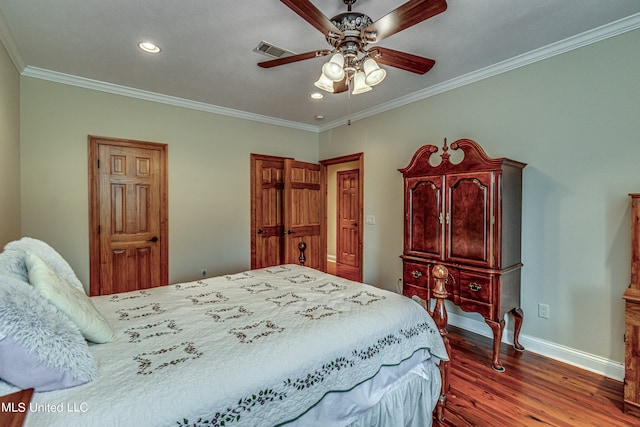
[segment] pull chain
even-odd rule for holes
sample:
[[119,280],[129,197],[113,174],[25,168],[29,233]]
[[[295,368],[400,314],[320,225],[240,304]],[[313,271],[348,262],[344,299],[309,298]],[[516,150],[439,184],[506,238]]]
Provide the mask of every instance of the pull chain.
[[347,76],[348,95],[347,93],[348,98],[348,102],[347,104],[348,108],[348,112],[347,117],[348,115],[347,125],[350,126],[351,126],[351,121],[350,117],[351,113],[351,78],[350,80]]

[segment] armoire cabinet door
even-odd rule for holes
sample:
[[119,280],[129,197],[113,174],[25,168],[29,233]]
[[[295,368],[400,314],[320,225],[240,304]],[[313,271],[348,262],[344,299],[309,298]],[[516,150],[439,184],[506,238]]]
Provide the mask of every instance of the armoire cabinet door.
[[443,205],[442,190],[443,180],[442,176],[436,176],[407,179],[406,206],[405,212],[408,217],[405,220],[405,254],[442,259],[444,246],[443,237]]
[[472,174],[458,174],[447,176],[446,186],[447,192],[447,250],[447,260],[454,262],[460,262],[485,266],[491,266],[492,262],[491,244],[492,238],[491,233],[492,229],[491,225],[493,212],[492,207],[493,194],[492,190],[493,172],[477,172]]

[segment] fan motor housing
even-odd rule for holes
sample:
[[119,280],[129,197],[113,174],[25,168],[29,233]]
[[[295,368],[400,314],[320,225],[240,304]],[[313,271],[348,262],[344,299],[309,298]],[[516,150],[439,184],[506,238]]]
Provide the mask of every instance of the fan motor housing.
[[327,37],[326,40],[330,45],[339,50],[341,45],[348,43],[356,43],[361,50],[367,44],[361,37],[362,30],[373,23],[372,19],[367,15],[362,13],[350,11],[337,15],[329,20],[344,34],[344,38],[338,39]]

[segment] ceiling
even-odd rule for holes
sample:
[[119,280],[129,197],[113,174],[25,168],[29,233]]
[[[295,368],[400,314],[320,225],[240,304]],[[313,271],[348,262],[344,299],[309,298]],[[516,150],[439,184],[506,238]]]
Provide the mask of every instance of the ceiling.
[[[343,123],[349,118],[362,117],[537,60],[621,32],[640,27],[640,0],[448,0],[447,11],[381,41],[380,46],[434,59],[437,64],[426,75],[419,75],[386,66],[387,78],[371,91],[358,95],[325,93],[323,100],[311,100],[310,93],[320,91],[313,85],[328,57],[311,59],[268,69],[259,68],[256,64],[271,58],[253,50],[262,40],[297,54],[330,47],[321,33],[278,0],[245,1],[231,0],[60,0],[53,2],[38,0],[0,0],[0,36],[12,59],[22,74],[208,110],[312,130]],[[359,0],[353,8],[376,20],[402,4],[404,0]],[[328,19],[347,10],[342,0],[311,0]],[[163,49],[157,56],[144,53],[136,47],[139,41],[153,41]]]

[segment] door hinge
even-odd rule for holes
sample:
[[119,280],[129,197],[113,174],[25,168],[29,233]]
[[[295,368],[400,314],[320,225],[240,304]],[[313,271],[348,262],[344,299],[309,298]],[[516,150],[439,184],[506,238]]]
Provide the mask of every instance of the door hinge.
[[102,233],[101,232],[101,227],[99,224],[98,229],[98,234]]

